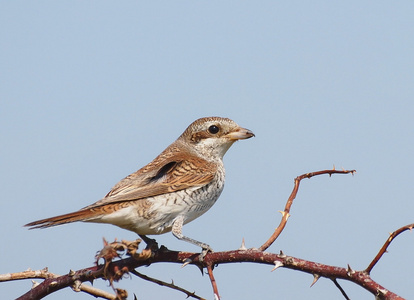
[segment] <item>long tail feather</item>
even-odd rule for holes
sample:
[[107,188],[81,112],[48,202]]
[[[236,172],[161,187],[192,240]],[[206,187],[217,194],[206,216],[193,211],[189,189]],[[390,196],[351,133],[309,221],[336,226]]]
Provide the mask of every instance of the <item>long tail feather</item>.
[[23,226],[28,227],[32,227],[29,229],[42,228],[46,228],[50,227],[78,221],[85,221],[92,218],[94,214],[92,210],[89,209],[85,210],[81,210],[74,212],[57,216],[40,220],[29,223]]

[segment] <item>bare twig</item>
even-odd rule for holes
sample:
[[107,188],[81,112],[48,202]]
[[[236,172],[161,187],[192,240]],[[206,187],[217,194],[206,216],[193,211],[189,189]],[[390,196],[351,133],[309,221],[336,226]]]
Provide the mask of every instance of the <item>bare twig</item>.
[[81,291],[91,295],[95,297],[96,298],[100,297],[101,298],[111,300],[116,300],[118,299],[116,295],[110,293],[94,287],[83,283],[81,283],[78,288],[79,290],[74,289],[76,288],[72,288],[76,291]]
[[339,284],[335,278],[332,279],[332,280],[337,288],[338,288],[346,300],[350,300],[350,298],[349,298],[344,290]]
[[165,282],[148,276],[138,272],[134,269],[130,271],[130,272],[135,275],[142,279],[152,282],[153,282],[161,286],[165,286],[182,292],[186,294],[188,299],[190,297],[201,300],[205,300],[205,299],[195,294],[195,292],[190,292],[180,287],[175,285],[174,282],[170,283]]
[[220,296],[218,290],[217,283],[214,276],[213,271],[212,265],[208,263],[207,268],[208,273],[212,286],[215,300],[219,300],[220,298]]
[[280,223],[272,235],[258,250],[264,251],[272,245],[273,243],[279,236],[285,227],[288,219],[290,215],[290,209],[297,194],[301,180],[305,178],[309,178],[320,175],[327,174],[330,176],[333,174],[349,174],[349,173],[353,174],[357,171],[353,170],[341,170],[343,171],[333,169],[331,170],[325,170],[316,172],[306,173],[299,176],[295,178],[294,182],[294,186],[293,190],[286,203],[284,211],[281,211],[282,217]]
[[5,281],[10,281],[17,280],[28,279],[43,278],[41,279],[54,278],[60,276],[49,272],[48,269],[49,268],[45,268],[41,270],[29,270],[31,269],[21,272],[2,274],[0,276],[0,282]]
[[400,228],[392,233],[390,235],[378,253],[369,265],[365,270],[366,273],[369,274],[378,261],[381,259],[382,255],[386,252],[388,247],[391,243],[398,235],[407,230],[411,230],[414,228],[414,224],[410,224]]

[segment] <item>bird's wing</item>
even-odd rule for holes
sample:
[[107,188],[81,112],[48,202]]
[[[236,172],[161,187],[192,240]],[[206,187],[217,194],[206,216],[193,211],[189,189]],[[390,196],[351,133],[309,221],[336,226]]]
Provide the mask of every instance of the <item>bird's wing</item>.
[[212,181],[217,170],[217,166],[215,164],[198,157],[190,155],[182,155],[176,154],[170,157],[158,157],[147,166],[128,176],[115,185],[107,195],[102,199],[93,204],[83,208],[88,209],[108,204],[120,202],[137,200],[194,187],[200,187],[205,185]]
[[188,155],[181,155],[179,151],[175,152],[168,149],[164,152],[148,165],[123,179],[116,185],[112,189],[105,197],[95,203],[75,212],[44,219],[26,224],[25,226],[33,228],[44,228],[79,221],[83,221],[95,216],[110,213],[115,207],[109,208],[104,205],[118,203],[143,199],[192,187],[197,188],[205,185],[212,181],[217,170],[217,166],[215,164],[202,159],[196,156]]

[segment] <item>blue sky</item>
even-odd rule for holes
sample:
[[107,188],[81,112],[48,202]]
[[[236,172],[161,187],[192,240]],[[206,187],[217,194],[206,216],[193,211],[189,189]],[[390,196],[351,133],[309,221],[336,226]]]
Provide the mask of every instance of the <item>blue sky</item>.
[[[391,232],[413,221],[414,189],[412,184],[414,111],[414,4],[410,1],[315,1],[311,2],[241,1],[153,1],[149,2],[71,1],[3,2],[0,11],[0,111],[2,204],[0,234],[3,238],[0,248],[0,274],[46,267],[58,274],[93,265],[95,252],[102,248],[102,239],[135,239],[135,234],[107,225],[78,223],[44,230],[29,231],[21,226],[34,220],[76,210],[100,199],[119,180],[149,162],[180,135],[193,120],[206,116],[227,116],[256,134],[256,138],[236,143],[225,156],[226,186],[219,200],[208,213],[184,227],[184,234],[210,244],[215,251],[237,249],[245,237],[247,247],[258,247],[266,240],[280,220],[279,210],[283,209],[297,175],[333,167],[358,170],[355,176],[326,176],[304,181],[293,205],[288,225],[282,235],[269,250],[336,266],[365,269]],[[340,293],[329,280],[323,279],[309,289],[313,276],[283,269],[270,273],[271,267],[251,264],[217,266],[215,273],[222,299],[276,298],[287,299],[340,299]],[[392,245],[372,273],[372,278],[407,299],[414,295],[411,283],[414,241],[412,233],[404,233]],[[175,283],[204,297],[213,298],[208,276],[201,276],[197,267],[159,264],[139,270],[146,274]],[[143,299],[185,299],[183,294],[134,278],[116,284]],[[1,284],[1,294],[8,299],[15,298],[31,288],[30,280]],[[194,246],[176,240],[170,233],[156,238],[171,249],[198,251]],[[359,287],[340,282],[353,300],[372,297]],[[92,299],[67,289],[48,297],[53,299]],[[94,285],[110,291],[106,283],[99,279]]]

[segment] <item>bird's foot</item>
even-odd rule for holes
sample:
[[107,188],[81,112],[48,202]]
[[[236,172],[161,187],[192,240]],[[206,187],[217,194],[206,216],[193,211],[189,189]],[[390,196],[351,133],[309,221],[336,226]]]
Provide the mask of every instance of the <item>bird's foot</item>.
[[202,262],[203,262],[206,255],[210,252],[210,253],[214,252],[212,248],[208,245],[204,244],[202,248],[202,250],[199,256],[199,261]]

